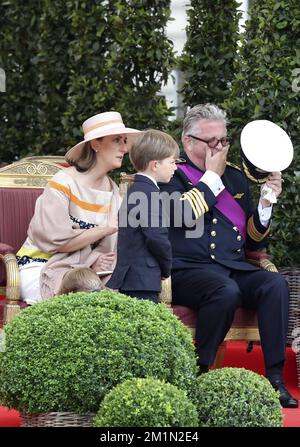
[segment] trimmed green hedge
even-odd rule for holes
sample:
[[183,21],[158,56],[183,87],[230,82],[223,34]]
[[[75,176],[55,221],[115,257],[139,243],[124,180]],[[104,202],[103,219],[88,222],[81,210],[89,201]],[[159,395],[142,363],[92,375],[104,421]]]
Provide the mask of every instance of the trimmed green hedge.
[[275,427],[282,426],[282,412],[278,394],[266,378],[246,369],[240,368],[224,368],[213,370],[198,377],[194,398],[198,411],[200,426],[207,427]]
[[198,418],[196,408],[189,399],[184,391],[179,389],[175,386],[155,379],[141,379],[137,378],[126,381],[116,386],[106,395],[101,404],[93,425],[100,427],[198,427]]
[[196,378],[196,360],[191,335],[178,319],[163,305],[158,305],[146,300],[140,300],[107,290],[91,294],[79,293],[59,296],[25,309],[10,323],[5,327],[6,352],[0,353],[0,404],[29,413],[57,411],[96,412],[105,394],[117,384],[134,377],[155,378],[171,383],[186,391],[190,390]]

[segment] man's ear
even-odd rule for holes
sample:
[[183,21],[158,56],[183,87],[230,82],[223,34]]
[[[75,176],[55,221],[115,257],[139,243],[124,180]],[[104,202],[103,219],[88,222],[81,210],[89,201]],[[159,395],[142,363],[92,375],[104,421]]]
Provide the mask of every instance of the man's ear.
[[96,152],[98,152],[100,150],[101,146],[101,141],[98,140],[98,139],[94,139],[90,141],[90,147]]
[[192,143],[191,138],[185,135],[185,136],[182,137],[182,142],[185,152],[189,153],[190,152],[192,151]]

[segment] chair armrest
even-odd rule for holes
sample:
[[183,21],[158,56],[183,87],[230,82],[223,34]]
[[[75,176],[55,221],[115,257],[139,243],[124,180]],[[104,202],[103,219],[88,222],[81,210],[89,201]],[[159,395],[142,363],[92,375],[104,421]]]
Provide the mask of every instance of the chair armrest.
[[166,279],[161,281],[161,291],[159,295],[159,302],[164,304],[168,307],[170,307],[172,303],[172,293],[171,280],[171,276],[170,276]]
[[4,318],[4,324],[10,321],[20,312],[20,277],[19,270],[15,254],[14,255],[13,250],[10,246],[0,243],[0,262],[2,261],[4,264],[6,272],[6,285],[5,290],[6,300]]
[[10,253],[14,253],[14,249],[9,245],[2,243],[0,243],[0,253],[1,255],[5,255]]
[[247,251],[246,254],[247,262],[248,262],[261,268],[261,269],[273,272],[278,272],[277,268],[276,267],[270,259],[270,257],[266,252],[262,251]]

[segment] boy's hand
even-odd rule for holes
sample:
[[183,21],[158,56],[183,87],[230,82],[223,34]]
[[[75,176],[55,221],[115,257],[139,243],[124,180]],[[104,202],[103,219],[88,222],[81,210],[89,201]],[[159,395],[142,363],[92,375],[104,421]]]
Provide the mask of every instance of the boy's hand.
[[108,252],[110,253],[101,254],[93,265],[92,268],[94,271],[107,271],[112,270],[113,260],[114,262],[115,257],[115,253],[113,252]]

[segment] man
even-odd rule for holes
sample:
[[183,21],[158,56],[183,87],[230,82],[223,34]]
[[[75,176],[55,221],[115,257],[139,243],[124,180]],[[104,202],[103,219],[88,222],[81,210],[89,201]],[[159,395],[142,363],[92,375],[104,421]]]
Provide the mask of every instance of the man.
[[[266,370],[266,376],[274,388],[280,392],[280,400],[282,407],[298,408],[298,401],[292,397],[284,385],[282,375],[285,357],[285,345],[288,323],[288,304],[289,296],[287,284],[280,274],[261,270],[246,262],[245,249],[256,250],[266,246],[266,238],[269,232],[272,207],[267,200],[260,198],[258,208],[254,208],[251,201],[247,179],[239,168],[234,167],[226,161],[229,145],[226,127],[227,123],[225,111],[212,104],[194,106],[187,114],[183,123],[182,141],[185,153],[178,164],[174,177],[169,183],[161,186],[161,190],[170,193],[179,192],[181,201],[191,210],[194,220],[203,223],[203,233],[201,237],[189,237],[183,214],[180,216],[182,224],[178,226],[178,206],[171,213],[170,236],[173,253],[172,278],[173,303],[190,307],[199,311],[196,332],[196,347],[200,373],[207,372],[209,365],[213,363],[219,345],[224,339],[231,325],[237,306],[256,309]],[[266,183],[270,186],[277,197],[281,194],[282,175],[278,172],[270,174]]]

